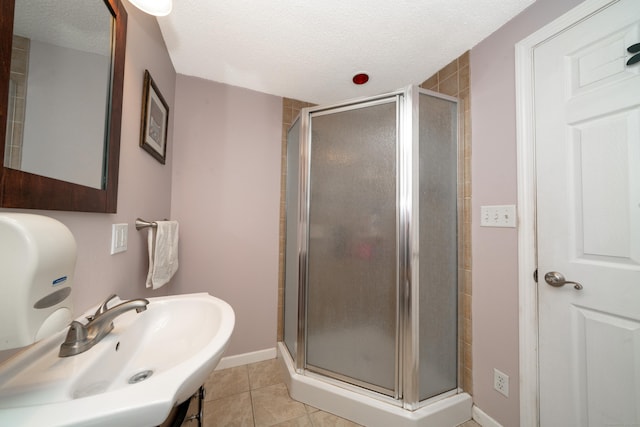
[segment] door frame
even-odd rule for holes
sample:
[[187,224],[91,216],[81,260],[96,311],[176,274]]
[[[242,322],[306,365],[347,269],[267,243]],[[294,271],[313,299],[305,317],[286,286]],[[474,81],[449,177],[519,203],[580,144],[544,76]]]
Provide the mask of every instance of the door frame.
[[585,0],[585,1],[521,41],[515,44],[517,157],[517,178],[519,222],[518,233],[518,280],[519,302],[519,356],[520,426],[525,427],[539,427],[539,369],[538,346],[538,308],[537,285],[533,275],[537,267],[536,212],[536,183],[535,156],[536,148],[534,130],[534,83],[533,62],[535,48],[601,10],[620,0]]

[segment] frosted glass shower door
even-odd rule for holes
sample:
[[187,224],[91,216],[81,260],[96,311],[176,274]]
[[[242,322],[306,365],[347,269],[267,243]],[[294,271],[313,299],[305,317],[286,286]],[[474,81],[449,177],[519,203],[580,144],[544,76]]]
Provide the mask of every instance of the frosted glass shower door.
[[457,163],[458,159],[457,140],[457,102],[426,94],[419,94],[419,252],[419,373],[420,401],[457,388],[457,275],[458,263],[457,226]]
[[307,329],[306,368],[389,395],[396,396],[397,282],[396,160],[397,132],[397,97],[392,97],[341,109],[311,113],[311,129],[309,196],[309,226],[307,280]]

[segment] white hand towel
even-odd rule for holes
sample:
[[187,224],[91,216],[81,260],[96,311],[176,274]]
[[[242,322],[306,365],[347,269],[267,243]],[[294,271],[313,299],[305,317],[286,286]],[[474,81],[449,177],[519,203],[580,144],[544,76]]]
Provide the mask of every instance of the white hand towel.
[[176,272],[178,268],[178,244],[179,226],[177,221],[156,221],[157,227],[149,229],[148,238],[149,260],[149,270],[146,282],[146,287],[156,289],[166,284]]

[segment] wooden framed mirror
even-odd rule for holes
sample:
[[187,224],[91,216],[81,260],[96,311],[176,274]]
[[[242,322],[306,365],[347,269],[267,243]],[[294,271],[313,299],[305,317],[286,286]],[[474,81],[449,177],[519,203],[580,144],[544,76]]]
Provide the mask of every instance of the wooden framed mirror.
[[[0,4],[0,207],[111,213],[116,213],[127,20],[127,13],[119,0],[4,0]],[[49,45],[58,35],[46,34],[14,38],[14,30],[18,27],[41,29],[53,21],[52,16],[58,14],[63,22],[51,31],[63,32],[62,40],[71,32],[78,43],[86,44],[79,47],[62,42],[60,46]],[[24,62],[30,73],[23,83],[15,83],[16,65],[12,68],[12,52],[16,63],[16,49],[21,49],[24,39],[29,47]],[[71,170],[75,171],[84,168],[94,176],[87,182],[65,174]],[[95,108],[89,106],[87,87],[100,89],[102,95],[98,96]],[[102,37],[87,36],[95,31],[94,19],[104,29]],[[97,73],[83,61],[97,61],[101,64]],[[101,39],[100,53],[90,46],[93,38]],[[84,151],[88,145],[95,145],[96,157]],[[31,100],[41,93],[47,94],[44,103]],[[72,13],[59,10],[63,4],[70,4]],[[85,118],[85,112],[92,109],[98,112],[91,118]],[[51,80],[54,75],[62,75],[65,79],[60,82]],[[24,8],[31,8],[26,18],[22,16]],[[58,110],[67,113],[59,118],[54,115]],[[45,13],[44,18],[31,17],[37,13]],[[41,58],[53,58],[54,66]],[[72,90],[85,98],[74,98]],[[35,141],[49,145],[34,147]],[[91,9],[80,14],[79,9],[86,9],[89,4]],[[56,165],[60,172],[48,172]],[[81,70],[85,71],[84,76],[75,76]],[[97,122],[96,126],[87,126],[90,121]],[[31,165],[39,162],[42,169]]]

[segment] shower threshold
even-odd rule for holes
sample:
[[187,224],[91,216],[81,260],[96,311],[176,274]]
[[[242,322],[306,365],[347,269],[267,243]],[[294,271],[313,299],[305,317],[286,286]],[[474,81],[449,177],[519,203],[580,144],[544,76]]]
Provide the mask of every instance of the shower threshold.
[[312,406],[369,427],[444,427],[448,426],[455,427],[471,419],[472,401],[470,394],[463,392],[455,394],[436,400],[414,411],[410,411],[390,402],[386,402],[368,395],[335,385],[314,376],[298,374],[295,369],[294,364],[284,344],[279,341],[278,346],[279,358],[284,367],[285,375],[285,380],[292,398]]

